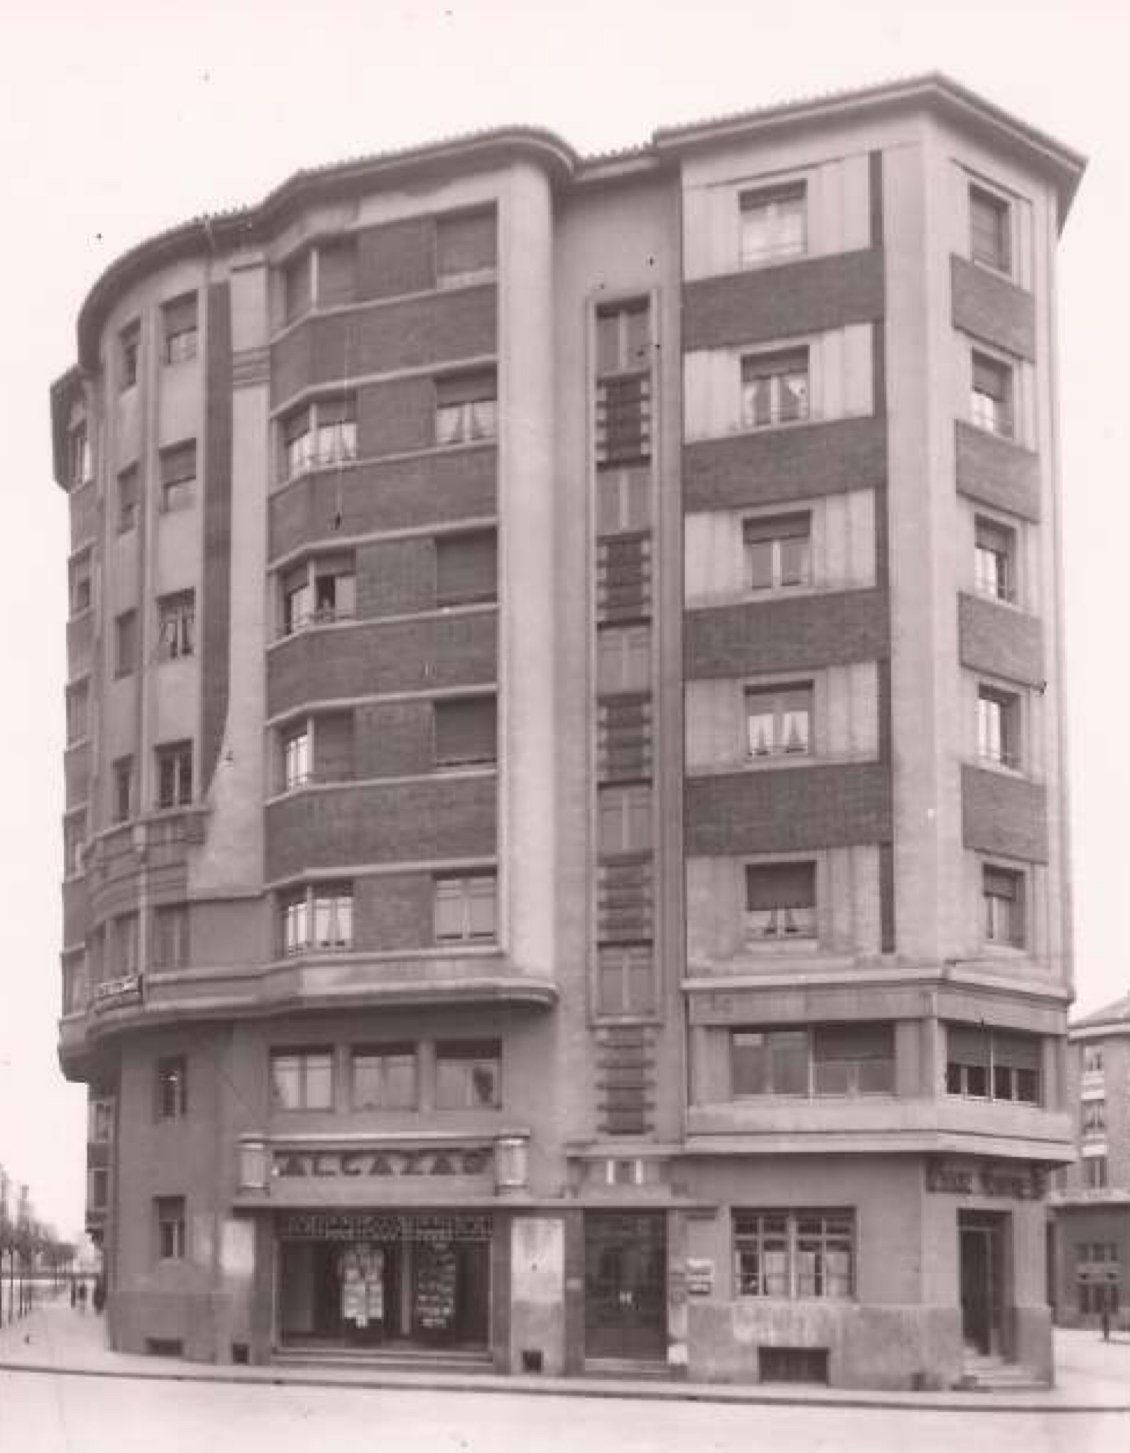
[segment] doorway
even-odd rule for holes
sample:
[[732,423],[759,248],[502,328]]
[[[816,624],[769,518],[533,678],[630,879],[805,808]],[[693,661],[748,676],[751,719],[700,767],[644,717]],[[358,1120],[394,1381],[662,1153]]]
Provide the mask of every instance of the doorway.
[[667,1359],[666,1222],[664,1212],[633,1213],[589,1212],[585,1218],[585,1351],[587,1358],[650,1361]]
[[1007,1356],[1005,1316],[1006,1292],[1006,1214],[981,1212],[958,1212],[960,1293],[963,1342],[967,1350],[987,1356]]

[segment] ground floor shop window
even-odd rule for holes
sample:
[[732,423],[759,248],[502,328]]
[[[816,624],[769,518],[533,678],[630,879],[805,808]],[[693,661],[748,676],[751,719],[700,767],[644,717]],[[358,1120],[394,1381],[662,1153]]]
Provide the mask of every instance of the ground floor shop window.
[[1104,1311],[1113,1316],[1118,1312],[1120,1303],[1120,1272],[1118,1247],[1115,1242],[1079,1243],[1076,1248],[1076,1270],[1079,1310],[1083,1316],[1101,1317]]
[[852,1210],[819,1211],[815,1210],[735,1210],[733,1215],[735,1282],[738,1295],[785,1299],[845,1299],[853,1296],[855,1269],[855,1216]]
[[410,1345],[485,1349],[489,1338],[491,1220],[485,1216],[366,1214],[316,1217],[318,1239],[282,1238],[278,1255],[279,1335],[284,1343],[314,1341],[380,1346]]

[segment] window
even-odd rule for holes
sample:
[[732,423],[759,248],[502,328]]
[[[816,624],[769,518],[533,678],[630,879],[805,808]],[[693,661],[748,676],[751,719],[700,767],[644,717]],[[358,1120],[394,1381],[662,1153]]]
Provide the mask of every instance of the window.
[[445,377],[435,380],[435,436],[437,445],[449,445],[494,439],[497,433],[497,383],[493,371]]
[[600,787],[597,796],[597,825],[598,849],[602,856],[645,851],[650,848],[652,840],[652,795],[650,787],[644,785]]
[[978,754],[983,761],[1015,769],[1020,766],[1020,701],[1016,694],[985,686],[979,686],[977,700]]
[[434,706],[434,759],[437,766],[457,766],[494,762],[497,757],[497,718],[496,699],[492,696],[435,701]]
[[743,541],[749,586],[750,590],[770,590],[805,586],[811,583],[811,516],[808,512],[748,519],[743,524]]
[[814,686],[809,682],[769,687],[747,689],[745,693],[748,753],[755,758],[788,755],[804,756],[810,754]]
[[352,396],[333,399],[321,399],[304,406],[287,416],[282,425],[283,455],[283,477],[290,480],[309,470],[351,462],[357,458],[356,402]]
[[740,253],[742,266],[754,266],[781,261],[804,254],[807,250],[806,213],[806,182],[801,181],[744,192],[740,195]]
[[163,359],[166,364],[174,364],[191,360],[196,356],[198,331],[198,301],[196,292],[191,292],[165,303],[162,308]]
[[158,654],[160,659],[173,660],[191,656],[194,652],[195,630],[195,601],[194,592],[190,590],[163,597],[158,600]]
[[64,819],[64,876],[71,876],[81,871],[86,831],[86,814],[82,809],[69,815]]
[[436,1054],[436,1104],[438,1109],[462,1109],[495,1108],[501,1106],[501,1048],[498,1041],[455,1041],[438,1043]]
[[157,1233],[157,1251],[159,1259],[185,1259],[187,1252],[186,1225],[186,1205],[184,1196],[164,1196],[155,1199],[155,1214]]
[[308,560],[282,576],[282,595],[283,633],[289,635],[309,625],[325,624],[354,617],[356,599],[354,565],[351,555]]
[[734,1278],[737,1295],[783,1299],[848,1299],[854,1294],[855,1213],[848,1209],[831,1210],[735,1210],[733,1214]]
[[68,746],[84,739],[88,733],[89,705],[89,688],[84,680],[67,687],[65,695],[66,721],[66,742]]
[[133,808],[133,759],[129,756],[116,759],[112,765],[112,815],[115,822],[125,822],[131,817]]
[[643,625],[626,627],[601,627],[597,633],[597,685],[599,694],[642,692],[648,688],[650,677],[651,637],[649,626]]
[[651,346],[649,301],[645,298],[636,298],[598,308],[596,316],[596,371],[598,376],[621,373],[631,373],[650,370]]
[[111,1141],[113,1132],[114,1108],[114,1099],[102,1098],[91,1098],[88,1103],[88,1142],[105,1145]]
[[158,1119],[181,1119],[187,1115],[187,1059],[183,1056],[160,1058],[156,1065],[156,1115]]
[[971,185],[969,191],[971,246],[972,261],[1006,274],[1011,271],[1011,242],[1010,207],[1007,200],[979,186]]
[[1083,1054],[1083,1073],[1088,1074],[1097,1074],[1103,1072],[1103,1048],[1101,1044],[1084,1045]]
[[602,944],[632,944],[651,941],[653,931],[654,899],[654,882],[653,865],[649,856],[623,861],[606,861],[599,864],[597,871],[597,933]]
[[1025,881],[1022,871],[984,865],[982,872],[982,892],[984,908],[984,935],[986,943],[1023,948],[1026,940]]
[[333,1108],[333,1051],[328,1046],[308,1049],[272,1050],[270,1057],[271,1102],[274,1108],[285,1110],[327,1110]]
[[352,948],[353,943],[353,891],[351,883],[328,883],[291,890],[280,897],[283,952],[289,955],[304,953],[313,950],[322,952]]
[[974,350],[972,357],[971,417],[974,423],[981,428],[1004,437],[1012,437],[1014,432],[1013,407],[1013,376],[1011,367],[1006,363]]
[[281,745],[283,789],[289,791],[306,784],[311,778],[311,734],[308,722],[304,721],[282,730]]
[[742,361],[742,422],[747,429],[805,420],[809,417],[809,349],[805,346],[783,351],[745,356]]
[[312,251],[306,250],[286,263],[282,269],[282,291],[284,322],[290,322],[308,310],[312,303],[313,290],[312,283]]
[[68,429],[66,445],[66,480],[71,487],[78,487],[90,481],[93,474],[93,462],[88,427],[85,419],[80,419]]
[[650,461],[652,450],[652,411],[650,306],[647,299],[639,297],[596,309],[596,373],[595,454],[600,470],[640,467]]
[[652,564],[650,538],[642,534],[619,538],[600,540],[597,547],[597,614],[601,622],[645,619],[651,614]]
[[109,1173],[107,1169],[102,1167],[92,1167],[89,1171],[87,1209],[92,1212],[103,1212],[108,1209],[109,1199]]
[[86,959],[83,950],[64,957],[62,964],[62,1013],[66,1015],[80,1012],[85,1008],[88,996]]
[[1106,1130],[1105,1100],[1094,1100],[1083,1103],[1081,1115],[1081,1132],[1085,1135],[1101,1134]]
[[496,221],[494,209],[437,217],[436,222],[436,273],[439,286],[453,286],[478,279],[493,272],[497,264]]
[[648,465],[627,465],[623,467],[602,469],[597,476],[597,533],[601,536],[620,532],[649,530],[651,521],[651,473]]
[[439,605],[492,601],[497,598],[497,535],[494,529],[438,536],[435,542],[436,570],[436,598]]
[[135,911],[117,916],[110,920],[108,949],[110,961],[110,978],[133,977],[139,973],[139,949],[138,916]]
[[351,1105],[356,1110],[377,1109],[381,1110],[416,1109],[418,1102],[417,1073],[417,1057],[414,1045],[387,1045],[353,1049],[351,1064]]
[[354,301],[356,294],[357,251],[356,237],[349,236],[320,244],[315,251],[315,264],[317,276],[316,288],[319,307],[332,307],[345,305]]
[[987,1029],[980,1026],[952,1024],[947,1027],[946,1090],[948,1094],[971,1098],[1039,1104],[1041,1088],[1040,1062],[1042,1043],[1038,1035]]
[[91,608],[92,603],[92,564],[90,552],[84,551],[70,561],[69,572],[69,594],[70,612],[73,617]]
[[161,509],[166,512],[190,506],[194,498],[197,469],[197,451],[196,440],[192,439],[162,450],[160,456],[161,494]]
[[120,472],[117,477],[117,533],[125,533],[134,528],[138,521],[139,491],[139,467],[135,464]]
[[597,970],[597,990],[598,1012],[605,1015],[648,1014],[655,1011],[655,994],[652,949],[649,944],[617,946],[601,946],[598,953]]
[[162,905],[155,909],[152,924],[151,962],[155,969],[175,969],[183,967],[189,962],[189,915],[187,905],[183,904]]
[[731,1039],[731,1091],[735,1098],[766,1096],[851,1096],[894,1093],[894,1032],[892,1024],[860,1022],[801,1029],[757,1030],[734,1030]]
[[1016,575],[1017,541],[1016,531],[989,518],[978,516],[975,520],[975,583],[978,593],[995,600],[1010,601],[1016,600]]
[[816,864],[802,861],[748,865],[746,869],[746,900],[745,933],[747,942],[774,939],[815,939],[817,930],[816,915]]
[[131,609],[118,615],[115,620],[115,674],[120,677],[131,673],[136,669],[138,657],[137,611]]
[[138,379],[140,344],[140,322],[136,319],[119,333],[119,369],[120,389],[124,391],[135,386]]
[[473,875],[436,877],[434,881],[434,933],[437,942],[494,941],[496,934],[496,878],[493,872]]
[[157,808],[164,809],[190,805],[193,799],[193,747],[190,741],[165,744],[157,747],[155,752],[157,775]]
[[1084,1156],[1081,1163],[1083,1184],[1086,1189],[1097,1190],[1106,1189],[1108,1185],[1108,1158],[1104,1155],[1097,1156]]

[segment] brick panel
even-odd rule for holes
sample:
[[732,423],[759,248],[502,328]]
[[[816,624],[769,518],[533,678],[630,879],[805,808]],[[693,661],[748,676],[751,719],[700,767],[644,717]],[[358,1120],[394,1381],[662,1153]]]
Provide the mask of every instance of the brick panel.
[[374,308],[312,315],[272,346],[272,403],[277,405],[308,387],[364,376],[457,361],[494,353],[496,346],[496,287],[491,283],[482,287],[407,299]]
[[94,483],[90,482],[77,489],[69,491],[68,498],[70,525],[70,549],[74,550],[85,545],[95,538],[98,532],[98,503]]
[[884,765],[867,763],[746,772],[691,779],[686,782],[686,853],[696,855],[783,852],[888,842],[892,835],[890,777]]
[[687,678],[737,677],[756,672],[812,668],[885,658],[889,653],[888,599],[885,591],[874,589],[740,603],[686,612],[684,631],[684,667]]
[[955,254],[951,259],[953,325],[964,332],[1018,356],[1031,360],[1035,359],[1035,305],[1033,295],[1004,278]]
[[1038,454],[959,419],[956,424],[956,478],[958,491],[970,498],[1034,521],[1040,520],[1040,468]]
[[82,944],[91,925],[88,888],[85,880],[77,879],[64,883],[62,890],[63,944],[69,948]]
[[308,792],[277,800],[267,806],[267,876],[272,879],[318,868],[493,855],[496,841],[496,786],[494,778],[437,776],[436,780],[354,785],[347,791]]
[[362,533],[420,527],[447,521],[493,515],[497,507],[497,452],[493,447],[439,452],[419,458],[362,465],[345,471],[309,475],[273,495],[270,501],[270,548],[272,559],[288,553],[310,540],[323,540],[332,534],[343,539]]
[[204,787],[209,783],[216,766],[227,720],[230,650],[232,434],[233,422],[230,288],[227,283],[210,286],[207,296],[208,321],[205,383],[206,445],[203,467],[204,549],[203,565],[201,667],[202,727],[200,750],[200,778]]
[[89,800],[91,764],[91,752],[89,746],[82,745],[70,748],[64,754],[65,811]]
[[435,389],[431,378],[417,376],[363,387],[358,392],[358,453],[365,458],[431,447],[435,442]]
[[359,618],[374,618],[432,608],[436,602],[435,543],[431,537],[416,536],[406,539],[378,542],[360,546],[356,553],[356,610]]
[[292,637],[273,650],[268,661],[268,710],[273,716],[304,703],[366,695],[494,684],[497,673],[497,624],[494,610],[481,613],[408,621],[363,624],[327,631],[308,631]]
[[846,252],[691,282],[684,289],[684,319],[683,346],[685,351],[761,342],[881,319],[884,315],[884,253],[877,248]]
[[383,702],[358,707],[356,713],[355,744],[357,774],[359,778],[404,775],[429,771],[433,765],[433,744],[432,703],[426,699],[401,702]]
[[67,679],[73,680],[88,673],[91,667],[92,657],[94,625],[94,612],[88,610],[67,622],[66,633]]
[[384,298],[431,289],[435,286],[434,223],[430,217],[408,219],[364,230],[357,235],[357,295],[360,300]]
[[1046,678],[1042,623],[1039,618],[982,597],[960,594],[958,599],[959,617],[959,655],[962,665],[973,670],[1038,687]]
[[1047,862],[1048,854],[1046,791],[1043,785],[997,772],[966,765],[962,769],[963,842],[968,849],[1033,862]]
[[757,431],[688,444],[683,451],[684,509],[688,511],[730,508],[816,497],[861,488],[882,488],[887,478],[886,427],[882,418],[866,417],[811,424],[803,428]]
[[432,876],[424,872],[361,878],[354,883],[354,926],[356,947],[376,952],[408,950],[429,947],[433,944]]

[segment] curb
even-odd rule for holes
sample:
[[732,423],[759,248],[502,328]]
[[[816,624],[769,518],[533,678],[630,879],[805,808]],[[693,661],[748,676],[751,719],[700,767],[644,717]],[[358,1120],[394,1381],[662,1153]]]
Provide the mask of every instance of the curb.
[[1130,1403],[1074,1404],[998,1401],[993,1393],[966,1394],[970,1401],[942,1401],[926,1396],[900,1402],[880,1396],[808,1396],[707,1388],[701,1385],[654,1386],[637,1384],[598,1386],[591,1383],[547,1382],[510,1378],[503,1382],[436,1380],[404,1381],[393,1377],[355,1376],[339,1378],[274,1373],[267,1369],[260,1373],[192,1372],[104,1369],[76,1366],[33,1364],[0,1360],[0,1371],[40,1375],[234,1385],[290,1386],[325,1389],[348,1388],[405,1392],[453,1392],[489,1395],[559,1396],[609,1400],[667,1401],[740,1406],[796,1406],[915,1412],[1081,1414],[1130,1414]]

